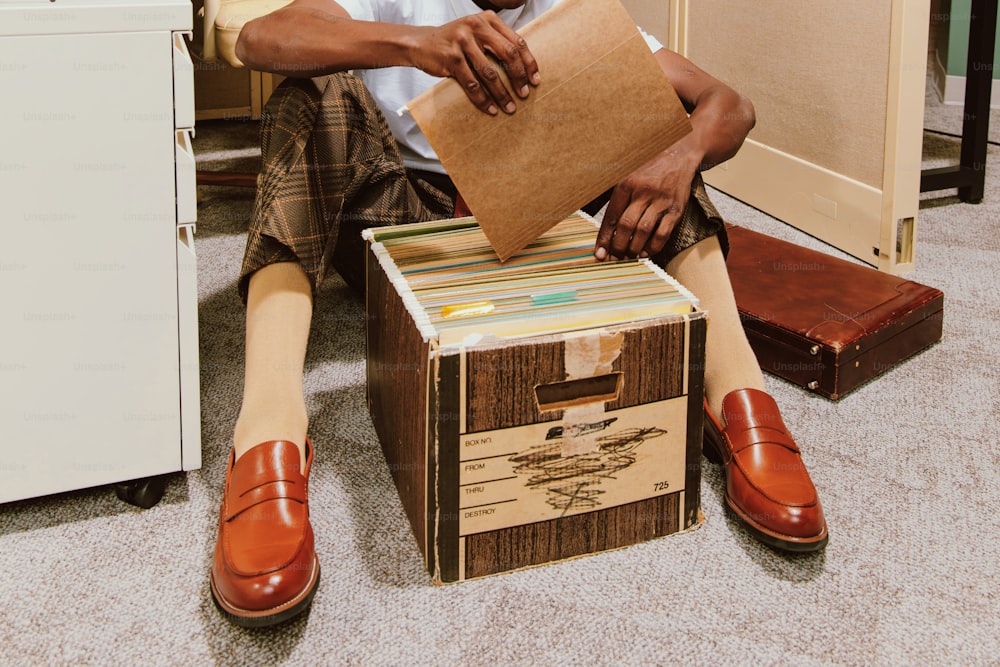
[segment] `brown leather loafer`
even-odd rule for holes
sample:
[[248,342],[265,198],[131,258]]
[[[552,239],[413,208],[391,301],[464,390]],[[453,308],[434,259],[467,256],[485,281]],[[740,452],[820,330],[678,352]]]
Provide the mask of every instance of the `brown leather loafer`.
[[723,427],[705,404],[705,454],[712,461],[726,465],[726,502],[732,513],[762,542],[776,549],[797,552],[819,551],[828,543],[828,530],[816,490],[802,461],[799,449],[785,426],[775,401],[767,393],[754,389],[744,389],[731,392],[723,398],[723,416],[727,426]]
[[211,589],[215,603],[222,613],[235,624],[246,627],[268,626],[284,621],[304,611],[310,604],[318,586],[320,572],[308,510],[308,475],[313,456],[312,444],[307,438],[305,472],[301,471],[299,448],[294,443],[285,441],[268,441],[255,446],[238,459],[231,453],[219,520],[219,529],[210,576]]

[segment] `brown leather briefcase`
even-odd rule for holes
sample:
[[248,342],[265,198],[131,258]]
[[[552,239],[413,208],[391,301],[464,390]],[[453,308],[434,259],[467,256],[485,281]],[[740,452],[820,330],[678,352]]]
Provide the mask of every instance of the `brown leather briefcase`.
[[944,294],[939,290],[734,225],[727,225],[731,245],[727,266],[744,328],[763,370],[835,400],[941,339]]

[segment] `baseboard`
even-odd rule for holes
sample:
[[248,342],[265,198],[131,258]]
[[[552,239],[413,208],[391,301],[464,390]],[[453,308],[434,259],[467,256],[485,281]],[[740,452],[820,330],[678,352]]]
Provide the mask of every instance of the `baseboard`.
[[[939,94],[944,104],[949,105],[964,105],[965,99],[966,77],[953,75],[944,75],[944,88],[943,93],[939,91]],[[991,109],[1000,109],[1000,80],[993,79],[991,87]]]

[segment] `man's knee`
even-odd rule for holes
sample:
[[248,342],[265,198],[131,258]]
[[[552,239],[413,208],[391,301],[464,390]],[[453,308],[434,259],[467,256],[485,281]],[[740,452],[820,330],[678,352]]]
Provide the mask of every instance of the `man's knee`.
[[706,237],[683,249],[666,262],[664,268],[670,274],[676,277],[686,274],[692,271],[717,274],[726,272],[725,257],[718,235],[714,234]]
[[289,106],[299,106],[304,104],[313,106],[318,105],[321,98],[321,90],[313,79],[285,78],[272,93],[265,105],[262,115],[262,121],[280,116],[280,110]]

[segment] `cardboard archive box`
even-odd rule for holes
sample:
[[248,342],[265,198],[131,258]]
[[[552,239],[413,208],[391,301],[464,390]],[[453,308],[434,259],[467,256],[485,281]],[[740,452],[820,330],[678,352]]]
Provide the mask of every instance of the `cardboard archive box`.
[[[426,565],[435,583],[458,581],[630,545],[700,525],[700,459],[702,446],[703,368],[706,317],[692,298],[684,311],[642,317],[627,314],[621,320],[576,328],[573,312],[559,317],[567,329],[513,337],[462,333],[458,338],[428,324],[428,309],[414,295],[413,279],[380,237],[381,230],[367,230],[367,354],[368,402],[376,431]],[[535,246],[501,266],[529,266],[531,282],[548,273],[532,257]],[[490,251],[478,259],[480,276],[502,265]],[[572,262],[592,265],[593,234]],[[632,262],[666,284],[677,285],[652,264]],[[468,218],[447,224],[475,226]],[[543,245],[561,226],[537,240]],[[583,289],[559,287],[561,295]]]

